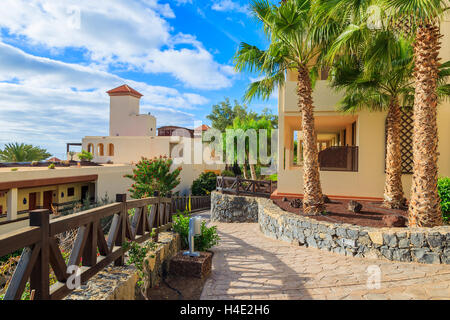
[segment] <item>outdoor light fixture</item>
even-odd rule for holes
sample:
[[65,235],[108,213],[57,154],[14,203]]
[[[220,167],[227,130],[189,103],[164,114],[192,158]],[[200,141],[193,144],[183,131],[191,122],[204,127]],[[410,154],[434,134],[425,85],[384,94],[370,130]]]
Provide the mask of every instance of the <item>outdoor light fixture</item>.
[[200,256],[200,253],[194,251],[194,236],[196,235],[200,235],[201,233],[201,225],[202,219],[199,217],[191,217],[189,221],[189,251],[185,251],[182,255],[188,255],[192,257],[196,257]]

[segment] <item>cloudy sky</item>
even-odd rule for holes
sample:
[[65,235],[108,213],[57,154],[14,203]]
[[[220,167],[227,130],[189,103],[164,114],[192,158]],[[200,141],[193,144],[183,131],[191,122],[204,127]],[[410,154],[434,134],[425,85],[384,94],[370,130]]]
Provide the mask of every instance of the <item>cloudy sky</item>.
[[[205,117],[210,111],[212,105],[226,98],[241,100],[246,86],[259,75],[236,73],[233,68],[233,56],[240,42],[244,41],[264,48],[267,44],[259,26],[249,14],[246,0],[2,0],[2,9],[0,13],[0,149],[7,142],[24,142],[46,147],[54,156],[65,157],[65,142],[80,142],[84,135],[108,135],[109,98],[105,91],[125,83],[141,92],[144,96],[141,100],[141,113],[152,112],[157,118],[157,126],[174,125],[193,127],[194,119],[210,124]],[[276,113],[276,98],[266,101],[254,101],[248,106],[257,112],[268,106]]]

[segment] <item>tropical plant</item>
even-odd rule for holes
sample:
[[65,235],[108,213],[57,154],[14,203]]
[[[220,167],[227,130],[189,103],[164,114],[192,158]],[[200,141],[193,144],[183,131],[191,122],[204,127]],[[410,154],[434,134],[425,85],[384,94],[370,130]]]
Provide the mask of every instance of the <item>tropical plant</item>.
[[[128,260],[125,262],[129,265],[134,265],[137,270],[138,278],[137,285],[141,291],[141,293],[147,300],[146,292],[146,288],[148,284],[150,276],[150,270],[148,270],[148,263],[147,256],[150,258],[154,258],[154,255],[148,253],[155,250],[158,244],[152,241],[147,241],[142,244],[132,241],[127,241],[122,244],[123,251],[127,251],[128,256]],[[152,231],[151,238],[155,235]]]
[[[241,140],[245,140],[245,163],[249,163],[251,179],[256,181],[257,177],[255,166],[258,162],[257,154],[259,154],[260,142],[260,130],[264,128],[267,132],[267,137],[268,141],[267,146],[270,146],[270,142],[272,129],[272,125],[270,120],[268,120],[264,117],[259,119],[247,118],[238,118],[234,119],[233,124],[227,128],[227,130],[232,129],[235,134],[229,136],[225,135],[224,137],[226,141],[225,145],[233,144],[235,141],[228,141],[229,139],[237,137],[238,141]],[[256,145],[252,147],[249,132],[248,130],[254,130],[255,134],[254,136],[256,140]],[[244,178],[247,179],[247,174],[246,167],[244,164]],[[236,151],[234,156],[236,161],[236,154],[240,151],[235,148]],[[247,140],[247,134],[249,137]]]
[[[201,234],[194,237],[194,249],[197,251],[205,251],[218,244],[220,240],[220,238],[217,232],[217,226],[207,227],[206,222],[202,220],[201,227]],[[187,249],[189,246],[189,220],[191,216],[188,210],[183,213],[179,212],[178,214],[173,217],[173,230],[180,234],[183,249]]]
[[73,161],[73,158],[76,154],[77,153],[73,151],[69,151],[68,154],[70,157],[70,161]]
[[193,181],[193,183],[191,187],[192,195],[197,196],[206,195],[212,193],[210,192],[216,189],[216,183],[217,175],[213,172],[203,172],[205,173],[201,173],[199,177]]
[[450,221],[450,177],[443,177],[438,179],[438,191],[442,213],[443,220],[447,223],[449,223]]
[[45,149],[35,146],[28,144],[20,143],[22,144],[17,143],[11,143],[5,144],[4,150],[0,150],[0,162],[23,162],[40,161],[45,159],[51,156]]
[[[415,92],[414,101],[413,159],[414,163],[409,210],[409,226],[432,227],[442,224],[442,218],[440,201],[437,189],[438,171],[437,163],[438,151],[437,119],[439,59],[440,39],[440,23],[447,8],[447,0],[385,0],[387,7],[392,13],[392,25],[401,32],[414,38],[414,57],[415,67],[413,75]],[[446,90],[450,90],[450,85],[446,85]]]
[[181,166],[171,171],[171,167],[173,163],[172,159],[160,156],[152,159],[143,158],[136,164],[136,168],[133,170],[133,174],[128,174],[124,176],[134,181],[131,187],[128,191],[131,192],[131,197],[138,199],[141,198],[153,196],[154,192],[158,191],[161,196],[167,195],[169,191],[173,190],[180,182],[179,176],[181,171]]
[[93,158],[93,154],[91,152],[84,150],[82,150],[78,156],[79,159],[83,161],[91,161]]
[[251,83],[244,96],[247,101],[257,97],[267,100],[276,88],[285,83],[285,72],[292,71],[297,73],[298,86],[297,90],[299,111],[301,111],[302,127],[304,141],[303,156],[304,160],[303,173],[303,184],[304,188],[303,211],[307,214],[321,214],[324,210],[324,206],[319,172],[317,142],[314,125],[314,108],[312,98],[312,89],[324,54],[337,26],[330,18],[327,24],[318,24],[314,22],[315,11],[314,0],[285,0],[279,6],[273,5],[267,0],[252,0],[250,6],[250,11],[261,23],[270,43],[266,51],[249,44],[242,42],[235,57],[235,68],[239,71],[257,72],[263,77],[259,80]]

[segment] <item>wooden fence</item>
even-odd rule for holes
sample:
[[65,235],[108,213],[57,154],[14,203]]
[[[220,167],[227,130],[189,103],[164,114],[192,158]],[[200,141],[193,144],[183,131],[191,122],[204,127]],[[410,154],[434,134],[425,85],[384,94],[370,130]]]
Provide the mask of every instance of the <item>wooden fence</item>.
[[218,176],[216,182],[216,190],[221,192],[234,194],[239,195],[251,195],[265,197],[269,197],[276,188],[278,182],[269,180],[253,180],[243,179],[239,177],[230,177]]
[[[50,220],[50,210],[41,209],[30,212],[30,226],[0,236],[0,257],[4,256],[23,248],[22,254],[6,290],[4,300],[20,299],[28,281],[30,285],[30,291],[34,291],[34,299],[61,299],[72,291],[67,282],[70,276],[67,272],[69,266],[80,266],[80,280],[82,284],[94,275],[113,262],[117,267],[124,264],[125,253],[121,245],[126,241],[142,242],[150,238],[152,228],[159,232],[171,228],[172,215],[178,211],[184,211],[188,202],[188,197],[173,197],[169,198],[155,197],[127,201],[125,194],[118,194],[114,203]],[[67,264],[58,245],[57,235],[72,230],[78,230]],[[191,207],[192,211],[210,208],[210,196],[191,196]],[[102,224],[109,216],[110,222],[109,232],[105,232]],[[58,281],[50,287],[50,279],[51,269]],[[129,214],[129,209],[135,209],[133,214]]]

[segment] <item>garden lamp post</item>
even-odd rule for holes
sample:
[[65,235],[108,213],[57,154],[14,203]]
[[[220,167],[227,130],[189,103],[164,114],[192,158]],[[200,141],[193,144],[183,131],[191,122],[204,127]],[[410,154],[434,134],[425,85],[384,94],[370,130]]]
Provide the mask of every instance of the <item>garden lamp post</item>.
[[188,255],[192,257],[196,257],[200,256],[200,253],[194,251],[194,236],[196,235],[200,235],[201,233],[201,220],[203,220],[199,217],[191,217],[189,221],[189,236],[188,234],[189,242],[189,251],[185,251],[182,255]]

